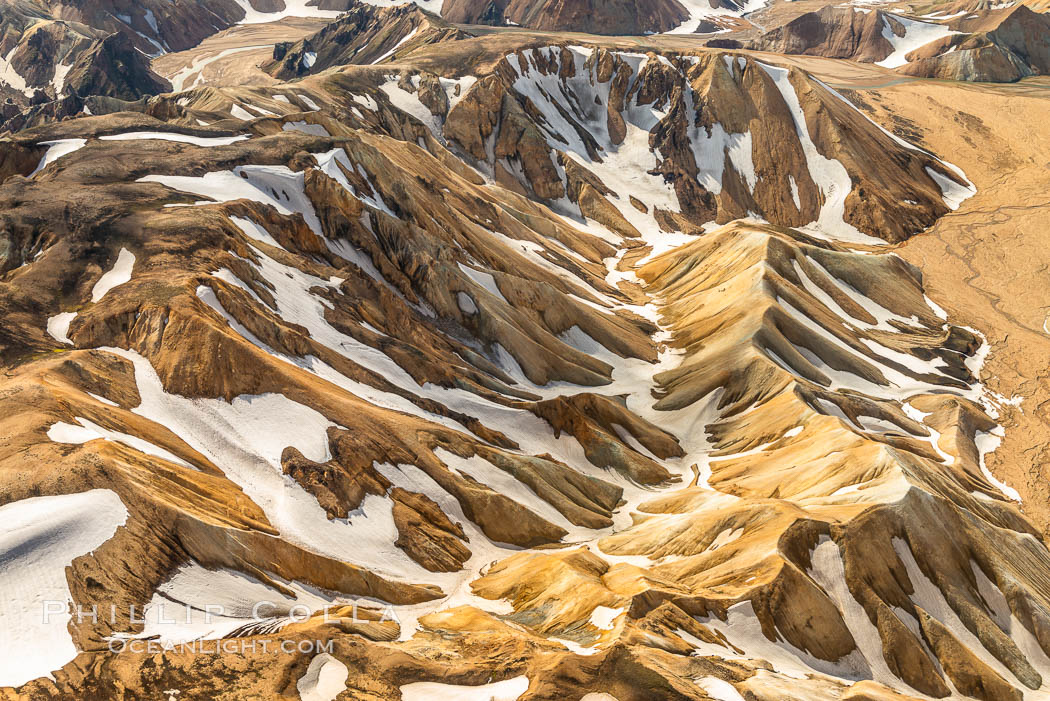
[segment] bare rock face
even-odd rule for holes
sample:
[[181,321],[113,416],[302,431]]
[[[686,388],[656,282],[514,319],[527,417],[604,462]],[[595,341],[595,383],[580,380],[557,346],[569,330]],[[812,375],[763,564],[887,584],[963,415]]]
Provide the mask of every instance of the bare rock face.
[[605,397],[591,394],[578,394],[568,399],[548,400],[535,404],[531,410],[549,423],[557,436],[564,432],[575,437],[583,447],[589,461],[598,467],[616,469],[641,484],[658,484],[671,479],[671,474],[654,461],[623,444],[618,436],[617,427],[630,433],[651,452],[666,457],[682,454],[682,450],[673,437],[657,428],[639,420]]
[[1030,67],[1015,54],[994,45],[983,45],[928,57],[919,58],[900,68],[900,72],[911,76],[949,80],[962,80],[980,82],[1015,82],[1021,79],[1035,74]]
[[[860,8],[829,6],[802,15],[754,40],[737,44],[744,48],[790,54],[812,55],[874,63],[884,62],[894,51],[894,42],[907,40],[909,33],[927,32],[929,42],[914,47],[900,60],[887,65],[904,74],[919,77],[984,82],[1013,82],[1032,75],[1044,75],[1050,72],[1050,19],[1022,4],[1007,8],[985,7],[953,13],[935,12],[928,18],[906,18],[883,11]],[[720,40],[714,38],[708,45],[716,45]]]
[[[37,3],[33,0],[34,4],[42,5],[49,14],[53,13],[56,18],[89,26],[106,34],[116,32],[123,33],[135,47],[150,55],[190,48],[215,32],[233,25],[245,17],[244,5],[233,0],[191,0],[187,2],[171,3],[164,0],[146,0],[142,2],[130,3],[111,0],[89,0],[73,3]],[[257,7],[264,11],[268,8]]]
[[15,116],[15,112],[30,105],[38,105],[62,96],[68,72],[77,59],[91,48],[94,42],[105,37],[109,33],[78,23],[54,19],[45,7],[32,2],[7,3],[0,8],[0,48],[7,66],[6,78],[0,88],[10,108],[3,110],[3,119],[8,120]]
[[923,633],[944,669],[946,674],[960,691],[968,696],[986,701],[1020,701],[1023,697],[1021,690],[1010,687],[995,671],[990,669],[964,646],[938,621],[932,618],[924,611],[919,609],[919,622],[922,627]]
[[42,88],[50,85],[57,94],[62,92],[63,74],[79,55],[90,47],[94,39],[99,39],[105,36],[82,26],[76,26],[63,22],[51,22],[45,20],[31,26],[21,38],[17,47],[9,53],[12,68],[23,77],[27,86]]
[[[145,112],[147,105],[135,103],[145,97],[170,90],[170,84],[150,69],[148,56],[134,41],[140,38],[135,32],[119,31],[115,33],[70,20],[54,18],[47,9],[30,2],[5,4],[0,10],[0,24],[4,31],[0,44],[7,66],[7,77],[0,89],[6,99],[0,111],[0,121],[5,129],[15,131],[72,117],[87,112],[117,111],[130,108]],[[88,104],[102,100],[104,104]]]
[[881,61],[892,53],[893,47],[883,33],[888,22],[895,21],[879,10],[858,11],[852,7],[840,7],[829,5],[816,11],[803,14],[787,23],[764,34],[758,39],[748,44],[747,48],[789,54],[815,55],[869,62]]
[[395,502],[392,513],[400,537],[394,544],[407,552],[409,556],[428,570],[436,572],[454,572],[460,570],[472,553],[463,542],[465,536],[460,524],[453,524],[435,502],[425,495],[406,491],[396,487],[391,494]]
[[547,140],[543,132],[535,125],[523,106],[507,92],[504,83],[494,74],[476,83],[450,112],[445,124],[445,134],[460,143],[475,159],[487,159],[485,143],[489,136],[495,134],[493,156],[497,159],[511,159],[520,164],[525,176],[522,186],[547,199],[556,199],[565,195],[565,187],[554,165]]
[[[567,194],[570,200],[579,206],[581,214],[594,220],[625,237],[635,238],[641,235],[635,226],[625,219],[616,207],[609,202],[606,196],[614,193],[596,176],[564,153],[558,153],[558,165],[564,168]],[[611,111],[610,114],[615,114],[622,126],[622,118],[618,118],[620,113]]]
[[65,80],[64,91],[79,96],[100,95],[131,101],[136,100],[144,96],[170,91],[170,83],[153,72],[142,55],[123,34],[114,34],[96,42],[80,56],[70,69]]
[[432,73],[426,73],[421,76],[416,90],[419,101],[436,117],[445,118],[450,108],[450,98],[439,78]]

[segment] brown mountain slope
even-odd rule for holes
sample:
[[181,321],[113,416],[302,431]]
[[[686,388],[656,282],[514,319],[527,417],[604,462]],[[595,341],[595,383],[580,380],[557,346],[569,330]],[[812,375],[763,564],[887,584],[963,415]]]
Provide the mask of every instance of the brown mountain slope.
[[824,56],[831,58],[841,58],[869,62],[881,61],[892,53],[894,47],[884,35],[884,29],[889,16],[880,11],[861,11],[857,8],[828,5],[815,12],[808,12],[785,24],[766,33],[760,38],[748,44],[748,48],[779,53]]
[[[74,94],[80,97],[95,95],[131,100],[169,88],[149,70],[149,58],[169,51],[190,48],[206,38],[240,22],[258,23],[287,12],[334,18],[353,3],[343,0],[334,3],[342,7],[324,10],[309,5],[298,9],[272,6],[260,13],[249,4],[252,15],[236,0],[193,0],[177,3],[160,0],[141,2],[87,2],[65,3],[42,0],[13,0],[0,4],[0,96],[5,99],[0,115],[16,129],[34,119],[16,119],[17,113],[30,105],[37,106]],[[67,104],[53,105],[45,110],[53,120],[79,113],[85,105],[74,99]],[[79,61],[73,80],[66,79]],[[120,38],[103,40],[116,33]]]
[[287,15],[298,16],[314,16],[334,19],[352,4],[352,0],[326,0],[323,9],[314,2],[295,2],[287,5],[281,0],[185,0],[177,3],[164,0],[79,0],[73,3],[61,0],[34,0],[44,6],[49,14],[59,19],[75,21],[110,33],[119,32],[126,34],[138,48],[151,55],[190,48],[209,36],[242,21],[263,22],[275,20]]
[[119,0],[89,0],[82,2],[61,2],[53,0],[32,0],[45,13],[57,19],[83,24],[107,33],[120,32],[126,34],[136,47],[151,55],[190,47],[216,31],[231,25],[245,16],[243,8],[234,0],[191,0],[187,2],[171,3],[160,0],[146,0],[132,3]]
[[64,93],[77,95],[82,97],[97,95],[132,101],[144,96],[170,91],[171,84],[153,72],[148,63],[123,34],[114,34],[97,41],[84,51],[71,66],[65,77]]
[[30,2],[22,2],[0,5],[0,23],[3,33],[0,43],[0,50],[6,69],[0,88],[9,106],[5,105],[4,118],[11,117],[15,106],[24,106],[33,100],[40,102],[62,94],[69,69],[79,56],[88,50],[95,41],[104,37],[105,33],[80,24],[53,20],[41,8]]
[[172,85],[151,70],[148,60],[123,34],[102,35],[84,26],[44,20],[39,22],[23,34],[7,55],[8,98],[0,109],[1,124],[4,130],[17,130],[91,111],[89,103],[101,111],[123,109],[125,105],[171,89]]

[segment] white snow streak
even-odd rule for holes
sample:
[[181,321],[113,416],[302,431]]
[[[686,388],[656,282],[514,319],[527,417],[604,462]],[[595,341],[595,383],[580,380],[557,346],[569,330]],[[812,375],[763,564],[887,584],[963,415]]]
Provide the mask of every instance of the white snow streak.
[[41,142],[41,145],[49,146],[48,150],[36,168],[29,177],[35,175],[46,167],[60,158],[84,147],[87,143],[87,139],[77,138],[64,139]]
[[427,682],[419,682],[401,686],[402,701],[515,701],[529,688],[529,680],[524,675],[507,680],[478,686],[468,686]]
[[135,256],[125,248],[121,248],[113,268],[102,275],[92,288],[92,302],[97,303],[112,289],[127,282],[131,279],[132,272],[135,261]]

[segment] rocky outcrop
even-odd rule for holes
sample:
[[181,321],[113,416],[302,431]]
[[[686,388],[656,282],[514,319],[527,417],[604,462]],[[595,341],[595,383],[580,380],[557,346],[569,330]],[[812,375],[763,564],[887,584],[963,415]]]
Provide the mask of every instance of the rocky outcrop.
[[74,25],[64,22],[44,20],[33,25],[21,37],[16,48],[9,55],[10,67],[24,78],[26,86],[45,89],[49,85],[57,95],[62,93],[66,74],[79,56],[89,49],[94,40],[102,39],[105,35],[82,25]]
[[[4,80],[0,82],[0,91],[9,103],[22,107],[32,103],[37,104],[62,95],[67,73],[74,62],[92,46],[93,42],[106,36],[106,32],[81,24],[53,19],[45,8],[27,0],[0,5],[0,53],[6,66]],[[4,118],[10,118],[12,114],[3,114]]]
[[[148,58],[129,36],[137,36],[129,32],[111,33],[97,27],[66,19],[54,19],[46,8],[26,0],[0,6],[0,26],[4,30],[0,40],[0,55],[4,56],[5,74],[0,91],[5,93],[11,109],[3,111],[2,117],[18,130],[35,119],[26,115],[16,120],[20,113],[42,107],[52,121],[78,113],[83,109],[82,99],[91,96],[103,96],[131,101],[170,89],[170,85],[150,70]],[[76,98],[67,105],[55,105],[70,96]]]

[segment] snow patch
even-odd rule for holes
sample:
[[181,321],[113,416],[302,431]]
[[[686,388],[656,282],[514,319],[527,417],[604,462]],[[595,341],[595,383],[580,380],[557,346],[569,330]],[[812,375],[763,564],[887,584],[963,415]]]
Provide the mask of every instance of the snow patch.
[[135,261],[135,256],[125,248],[121,248],[113,268],[102,275],[92,288],[92,303],[98,303],[111,289],[130,281]]
[[935,181],[942,191],[942,198],[946,206],[952,211],[957,210],[963,201],[970,198],[976,193],[976,189],[972,184],[966,185],[962,185],[947,177],[927,166],[925,169],[926,173]]
[[256,119],[257,117],[246,110],[238,104],[234,103],[231,108],[230,113],[232,117],[243,120],[248,121]]
[[395,53],[398,48],[399,48],[408,41],[413,38],[418,31],[419,27],[418,26],[413,28],[411,32],[402,38],[394,47],[372,62],[373,65],[381,62]]
[[473,281],[494,296],[509,305],[509,303],[500,291],[495,281],[494,276],[489,273],[478,270],[462,263],[457,263],[459,269]]
[[400,687],[402,701],[516,701],[529,688],[529,680],[524,675],[507,680],[478,686],[468,686],[428,682],[411,683]]
[[692,34],[696,33],[702,21],[712,17],[742,17],[763,8],[767,4],[766,0],[745,0],[737,7],[714,7],[714,3],[709,0],[680,0],[681,4],[689,14],[689,18],[676,28],[669,30],[666,34]]
[[303,121],[285,122],[282,128],[285,131],[294,131],[317,136],[327,137],[331,135],[324,126]]
[[[959,33],[941,24],[923,22],[887,13],[883,20],[882,36],[893,46],[893,52],[887,57],[875,64],[887,68],[896,68],[908,64],[907,54],[927,44],[945,37]],[[890,22],[890,18],[900,23],[905,31],[904,36],[897,36],[894,32]]]
[[70,139],[64,139],[41,142],[40,145],[45,145],[49,147],[43,158],[29,177],[31,177],[62,157],[78,150],[86,145],[87,140],[82,138],[74,138]]
[[600,630],[612,630],[615,625],[615,620],[625,612],[625,607],[614,608],[603,606],[597,606],[592,612],[589,618],[589,623]]
[[146,440],[121,432],[107,429],[87,419],[80,417],[75,417],[76,425],[58,421],[47,430],[47,437],[54,442],[72,444],[82,444],[97,439],[102,439],[120,443],[133,449],[194,470],[197,468],[168,451]]
[[110,539],[127,520],[127,509],[115,492],[103,488],[80,493],[32,498],[6,504],[0,508],[0,591],[0,642],[0,686],[20,686],[33,679],[46,676],[73,660],[78,652],[67,627],[72,618],[68,610],[72,600],[66,577],[66,569],[76,558],[87,555]]
[[470,315],[478,314],[478,309],[472,297],[464,292],[457,292],[457,301],[459,309],[464,313]]
[[296,97],[301,101],[308,107],[310,111],[320,111],[321,107],[309,97],[303,94],[296,94]]
[[74,344],[68,337],[68,333],[71,322],[77,316],[77,312],[64,312],[48,318],[47,323],[47,331],[50,336],[61,343],[72,345]]
[[346,681],[349,675],[349,671],[346,665],[328,653],[322,653],[315,656],[311,661],[306,673],[297,682],[296,687],[300,695],[301,701],[334,701],[346,688]]
[[267,244],[275,247],[281,250],[286,250],[265,228],[251,220],[234,216],[230,216],[230,221],[236,225],[244,234],[250,238]]
[[337,19],[343,11],[331,10],[318,9],[316,0],[284,0],[284,9],[272,12],[264,12],[256,10],[249,0],[233,0],[245,11],[245,17],[237,24],[254,24],[274,22],[289,17],[319,18],[326,19]]
[[989,432],[980,431],[976,432],[974,439],[975,444],[979,452],[979,466],[984,477],[1001,492],[1013,501],[1020,503],[1022,502],[1019,492],[994,476],[986,464],[987,456],[995,452],[1001,444],[1004,434],[1004,430],[1001,426],[997,426]]
[[713,677],[706,677],[698,679],[696,683],[715,701],[745,701],[733,685],[726,681]]

